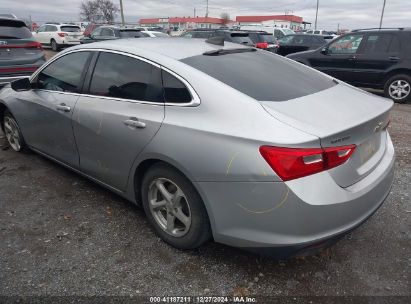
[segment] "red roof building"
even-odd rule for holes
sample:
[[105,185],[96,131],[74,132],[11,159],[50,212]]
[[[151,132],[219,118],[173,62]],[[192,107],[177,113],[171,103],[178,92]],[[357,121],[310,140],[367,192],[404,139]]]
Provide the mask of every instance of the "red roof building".
[[303,18],[298,16],[292,15],[272,15],[268,16],[238,16],[236,17],[236,21],[240,23],[260,23],[264,21],[276,20],[279,21],[286,21],[298,23],[302,23],[303,22]]

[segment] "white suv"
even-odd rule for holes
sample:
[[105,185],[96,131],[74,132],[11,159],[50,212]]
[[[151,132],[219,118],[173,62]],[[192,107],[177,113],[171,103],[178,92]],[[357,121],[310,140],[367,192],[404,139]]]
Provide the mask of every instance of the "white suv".
[[41,43],[44,46],[50,46],[54,51],[58,51],[62,47],[75,45],[80,44],[80,40],[83,36],[80,27],[76,25],[72,24],[47,23],[41,26],[33,35],[37,41]]

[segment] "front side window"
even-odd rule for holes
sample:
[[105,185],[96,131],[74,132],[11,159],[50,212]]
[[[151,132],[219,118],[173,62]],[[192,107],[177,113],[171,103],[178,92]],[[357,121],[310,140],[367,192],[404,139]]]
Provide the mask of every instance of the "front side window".
[[343,37],[339,39],[338,39],[330,45],[328,49],[329,53],[334,54],[353,54],[357,52],[363,38],[363,35],[347,35]]
[[186,86],[179,80],[175,77],[169,73],[163,70],[162,73],[163,84],[164,92],[164,96],[165,102],[170,103],[186,103],[191,102],[192,98],[190,93]]
[[159,102],[163,102],[163,94],[161,86],[161,79],[160,70],[152,65],[143,61],[127,56],[118,54],[102,52],[100,54],[94,70],[90,86],[90,94],[94,95],[142,101]]
[[61,92],[66,92],[79,93],[81,84],[80,80],[90,54],[90,52],[76,52],[64,56],[53,62],[40,72],[37,78],[37,88],[47,90]]

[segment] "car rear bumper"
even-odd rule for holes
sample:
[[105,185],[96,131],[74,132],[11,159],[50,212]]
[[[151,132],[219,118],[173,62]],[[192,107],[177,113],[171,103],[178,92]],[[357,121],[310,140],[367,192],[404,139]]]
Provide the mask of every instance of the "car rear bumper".
[[342,188],[335,183],[329,173],[325,172],[287,182],[198,182],[197,186],[206,204],[209,213],[215,241],[249,250],[267,253],[280,257],[292,255],[305,250],[329,245],[367,220],[382,204],[390,191],[394,174],[394,149],[389,138],[386,152],[379,165],[367,176],[357,183],[347,188]]

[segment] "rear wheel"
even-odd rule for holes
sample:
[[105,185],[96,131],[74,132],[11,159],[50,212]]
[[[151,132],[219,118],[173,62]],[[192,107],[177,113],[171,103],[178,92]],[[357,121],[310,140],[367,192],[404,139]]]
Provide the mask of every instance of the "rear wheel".
[[59,49],[59,47],[57,43],[53,38],[51,41],[51,47],[53,51],[57,52]]
[[25,143],[19,127],[17,123],[17,122],[9,111],[4,112],[3,121],[3,126],[6,137],[9,144],[12,149],[17,152],[21,152],[25,147]]
[[144,210],[149,220],[155,231],[164,241],[177,248],[182,249],[191,249],[199,247],[211,237],[211,231],[208,218],[207,213],[201,198],[192,184],[185,176],[173,168],[165,164],[157,164],[150,168],[143,179],[142,186],[142,198]]
[[394,102],[401,103],[405,103],[411,101],[411,76],[404,74],[401,74],[390,77],[386,82],[384,88],[384,93],[387,98],[391,98]]

